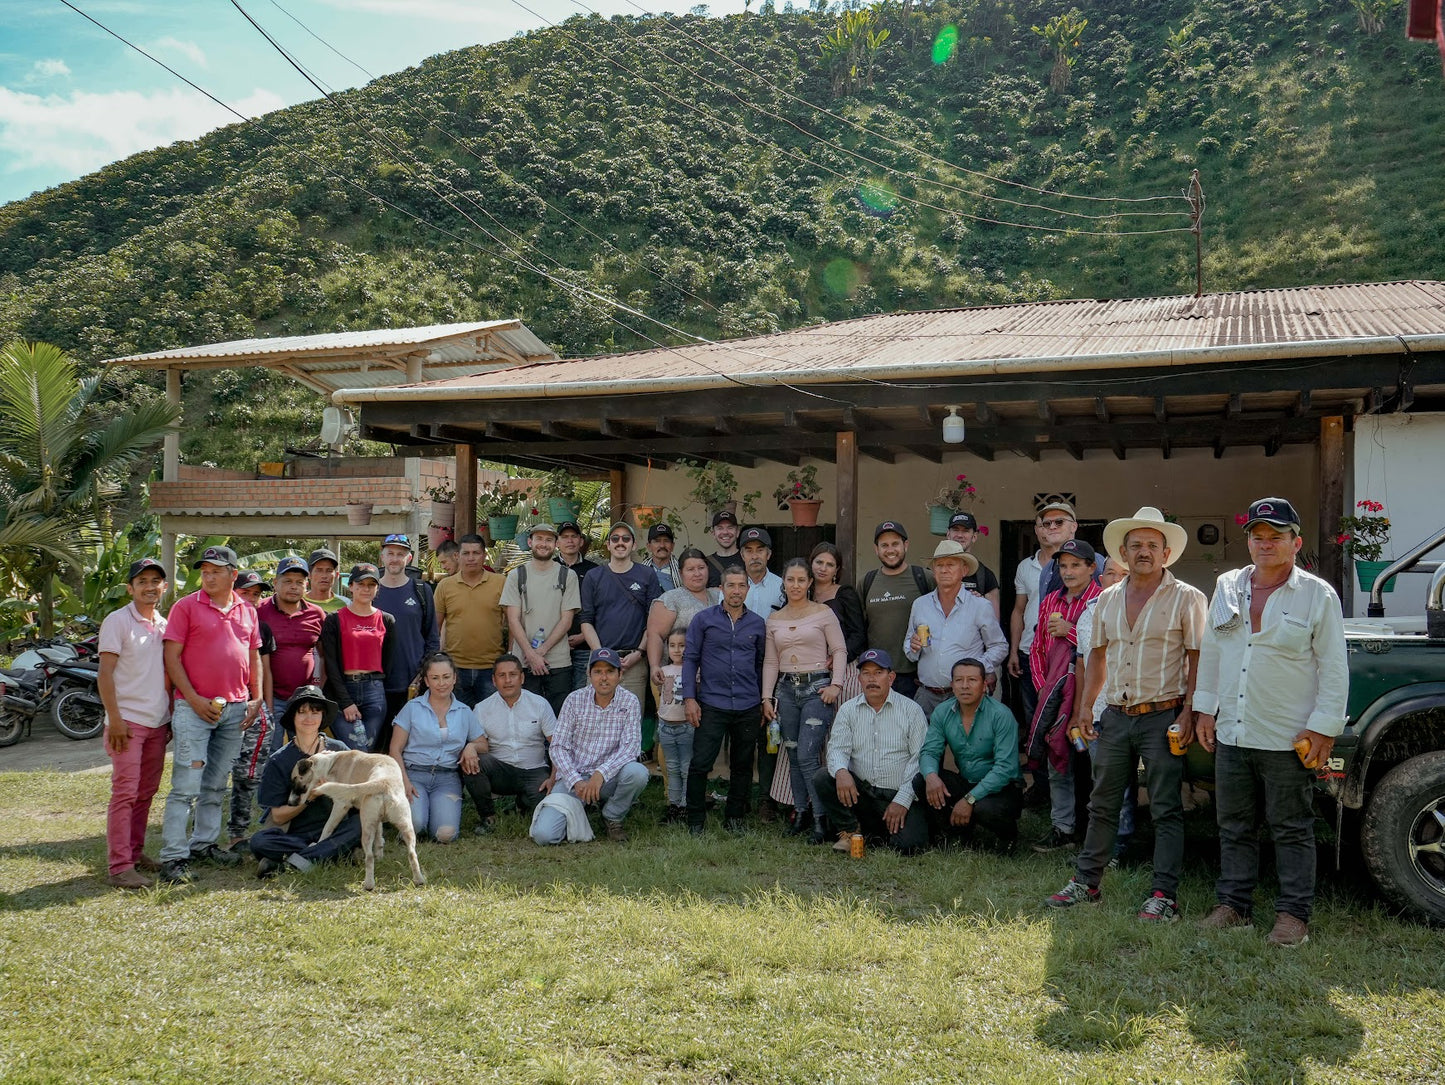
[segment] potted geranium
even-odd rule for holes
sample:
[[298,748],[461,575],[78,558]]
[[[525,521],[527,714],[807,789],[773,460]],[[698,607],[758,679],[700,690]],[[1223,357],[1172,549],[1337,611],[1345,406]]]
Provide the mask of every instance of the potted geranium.
[[709,518],[716,512],[725,509],[749,520],[756,515],[755,500],[761,496],[761,491],[755,491],[739,496],[737,492],[738,483],[730,465],[722,461],[681,461],[685,464],[687,476],[695,484],[689,495],[693,501],[701,505]]
[[575,498],[575,480],[565,468],[558,468],[543,476],[537,491],[537,501],[546,501],[551,520],[555,524],[576,520],[579,513],[579,506]]
[[[1336,541],[1354,561],[1357,582],[1362,591],[1370,591],[1378,575],[1389,565],[1393,563],[1393,559],[1380,559],[1390,535],[1390,519],[1382,514],[1384,507],[1382,503],[1369,499],[1358,500],[1355,515],[1341,517]],[[1384,591],[1393,591],[1393,578],[1384,587]]]
[[518,493],[510,487],[510,479],[502,479],[482,484],[478,491],[477,518],[487,522],[489,535],[494,542],[501,542],[515,537],[519,518],[520,499]]
[[976,488],[969,480],[966,474],[959,473],[953,481],[944,485],[931,500],[924,504],[930,518],[930,532],[941,537],[947,533],[948,523],[953,514],[958,511],[963,511],[966,505],[971,505],[976,496]]
[[783,482],[774,490],[773,495],[779,506],[789,508],[794,526],[815,526],[818,520],[819,510],[822,503],[816,467],[811,464],[788,472]]
[[429,526],[455,528],[455,490],[449,480],[442,480],[427,489],[426,493],[431,503]]

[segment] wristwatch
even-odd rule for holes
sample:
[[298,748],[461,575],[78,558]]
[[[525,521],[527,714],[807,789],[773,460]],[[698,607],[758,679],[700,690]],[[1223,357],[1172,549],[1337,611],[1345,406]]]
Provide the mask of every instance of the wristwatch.
[[971,807],[975,805],[976,801],[974,795],[970,792],[964,796],[964,799]]

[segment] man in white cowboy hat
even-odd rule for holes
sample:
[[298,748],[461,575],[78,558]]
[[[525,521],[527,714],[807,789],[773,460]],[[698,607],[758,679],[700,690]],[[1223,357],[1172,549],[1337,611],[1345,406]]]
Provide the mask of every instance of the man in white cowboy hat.
[[[1073,722],[1088,740],[1098,739],[1086,837],[1077,859],[1074,877],[1045,903],[1059,909],[1101,899],[1099,883],[1113,850],[1124,792],[1134,778],[1139,758],[1143,758],[1155,832],[1152,891],[1137,914],[1142,921],[1171,922],[1178,919],[1177,889],[1184,848],[1183,810],[1180,795],[1184,758],[1171,752],[1168,731],[1176,723],[1180,730],[1180,748],[1188,747],[1193,732],[1191,706],[1207,613],[1206,597],[1197,589],[1176,579],[1167,569],[1184,553],[1188,534],[1152,507],[1143,507],[1132,517],[1111,521],[1104,530],[1104,545],[1109,554],[1128,568],[1126,579],[1102,592],[1094,609],[1090,656],[1086,662],[1086,687]],[[1090,707],[1102,688],[1107,704],[1097,730]]]
[[1200,925],[1208,929],[1249,928],[1258,869],[1259,796],[1264,795],[1263,816],[1272,837],[1279,885],[1275,924],[1266,941],[1287,948],[1307,941],[1315,884],[1316,856],[1312,799],[1315,770],[1307,768],[1292,746],[1302,738],[1310,743],[1305,759],[1317,765],[1327,759],[1347,717],[1348,667],[1341,604],[1332,586],[1294,564],[1301,545],[1299,515],[1288,501],[1270,496],[1251,504],[1244,527],[1253,564],[1219,576],[1200,655],[1199,679],[1194,699],[1197,734],[1204,748],[1215,753],[1216,807],[1222,853],[1216,907]]
[[978,570],[978,561],[957,541],[945,539],[937,544],[930,564],[937,588],[913,601],[903,648],[908,659],[917,662],[917,687],[913,696],[928,717],[937,705],[951,698],[952,664],[963,658],[977,658],[987,665],[991,675],[1002,663],[1008,648],[991,605],[983,598],[963,589],[964,578]]

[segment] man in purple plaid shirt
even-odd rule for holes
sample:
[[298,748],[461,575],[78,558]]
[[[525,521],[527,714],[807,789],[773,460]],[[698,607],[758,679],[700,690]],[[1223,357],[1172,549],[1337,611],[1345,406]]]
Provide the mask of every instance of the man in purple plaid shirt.
[[[552,775],[545,785],[548,792],[556,785],[586,804],[602,802],[602,814],[608,838],[619,843],[627,840],[622,821],[649,781],[649,771],[637,761],[641,745],[641,705],[634,694],[618,685],[622,674],[620,659],[614,649],[603,647],[592,650],[589,661],[589,686],[570,693],[564,701],[551,742]],[[561,844],[567,837],[567,819],[561,811],[544,805],[536,813],[531,830],[532,839],[540,844]]]

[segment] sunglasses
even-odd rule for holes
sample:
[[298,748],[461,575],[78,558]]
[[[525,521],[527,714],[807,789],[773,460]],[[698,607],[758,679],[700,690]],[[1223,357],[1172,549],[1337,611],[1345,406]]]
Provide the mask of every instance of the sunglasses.
[[610,543],[630,543],[633,541],[630,536],[614,535],[609,536],[607,541]]
[[1045,527],[1050,528],[1057,528],[1061,527],[1070,521],[1066,518],[1058,518],[1056,519],[1041,520],[1040,524]]

